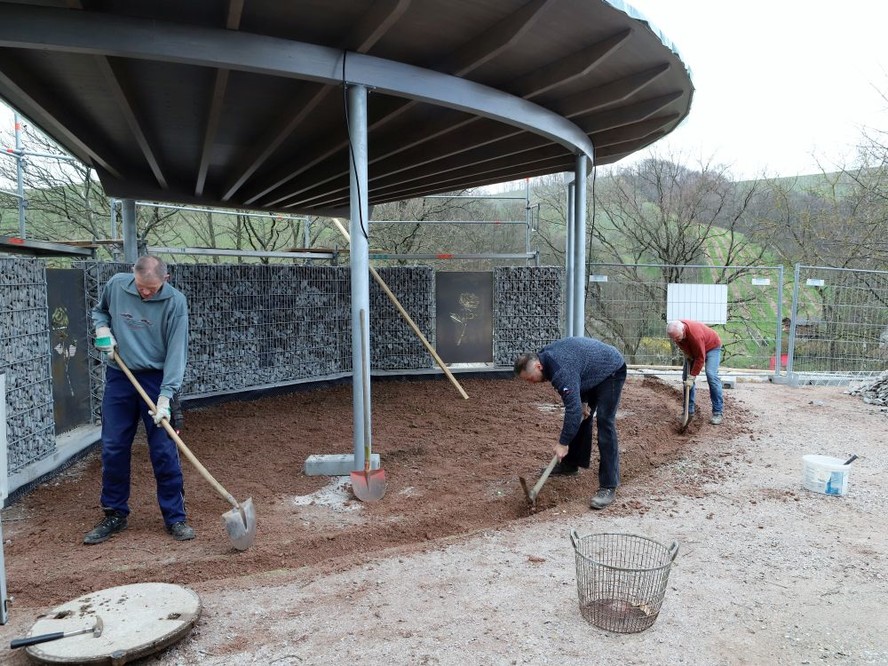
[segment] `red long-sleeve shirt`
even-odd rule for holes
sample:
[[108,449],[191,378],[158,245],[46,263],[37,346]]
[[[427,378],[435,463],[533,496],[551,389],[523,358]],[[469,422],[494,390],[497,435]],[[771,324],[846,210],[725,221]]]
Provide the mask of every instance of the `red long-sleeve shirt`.
[[721,340],[716,331],[702,323],[692,320],[681,319],[680,321],[686,326],[684,339],[676,344],[693,362],[688,374],[692,376],[698,376],[704,365],[706,353],[722,346]]

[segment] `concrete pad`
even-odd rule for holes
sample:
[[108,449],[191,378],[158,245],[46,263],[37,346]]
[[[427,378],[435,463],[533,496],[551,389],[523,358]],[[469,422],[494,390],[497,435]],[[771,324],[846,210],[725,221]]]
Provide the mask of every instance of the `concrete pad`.
[[[351,472],[356,471],[354,454],[330,454],[326,455],[311,455],[307,457],[304,466],[304,474],[311,476],[319,475],[332,476],[349,476]],[[370,459],[371,470],[375,470],[380,468],[380,458],[379,454],[371,454]]]
[[721,379],[723,388],[735,388],[737,377],[732,375],[721,376]]

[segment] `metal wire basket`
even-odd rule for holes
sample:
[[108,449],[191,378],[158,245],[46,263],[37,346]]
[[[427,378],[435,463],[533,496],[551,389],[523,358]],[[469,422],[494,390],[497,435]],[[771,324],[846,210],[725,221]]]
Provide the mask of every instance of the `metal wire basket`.
[[618,533],[603,533],[580,536],[572,529],[570,535],[575,551],[580,612],[587,621],[599,628],[620,633],[635,633],[649,628],[658,616],[666,590],[670,569],[678,551],[678,544],[674,542],[667,547],[647,537]]

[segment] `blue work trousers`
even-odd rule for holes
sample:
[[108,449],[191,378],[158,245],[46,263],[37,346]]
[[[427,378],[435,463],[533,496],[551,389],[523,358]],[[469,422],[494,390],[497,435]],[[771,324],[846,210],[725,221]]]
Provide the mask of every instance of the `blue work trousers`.
[[590,409],[590,413],[594,413],[597,426],[597,438],[599,453],[599,488],[616,488],[620,481],[618,440],[615,422],[623,386],[627,376],[627,369],[624,365],[582,396],[584,401],[588,403]]
[[[723,412],[723,402],[722,383],[718,373],[722,350],[721,347],[707,351],[704,366],[712,405],[712,414],[720,414]],[[690,389],[689,400],[689,413],[694,413],[695,409],[695,404],[696,384]],[[683,368],[683,379],[687,378],[693,359],[686,359]]]
[[[183,477],[177,448],[162,426],[155,426],[146,404],[124,373],[109,366],[106,370],[106,380],[102,408],[102,461],[103,465],[101,505],[104,510],[113,510],[128,516],[130,511],[128,503],[130,492],[132,447],[140,416],[147,434],[149,453],[156,481],[157,499],[166,526],[186,520],[184,501]],[[163,376],[162,371],[143,371],[133,373],[149,397],[156,402]]]

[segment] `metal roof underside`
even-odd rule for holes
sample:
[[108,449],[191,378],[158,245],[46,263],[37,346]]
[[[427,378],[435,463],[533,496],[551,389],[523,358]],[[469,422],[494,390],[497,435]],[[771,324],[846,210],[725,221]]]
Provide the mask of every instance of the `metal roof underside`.
[[670,133],[689,113],[693,89],[689,73],[671,44],[620,0],[236,0],[153,0],[27,0],[0,3],[0,96],[80,160],[95,167],[108,196],[319,215],[342,215],[349,203],[349,146],[343,81],[368,87],[369,204],[374,204],[575,169],[577,155],[587,155],[598,165],[613,163]]

